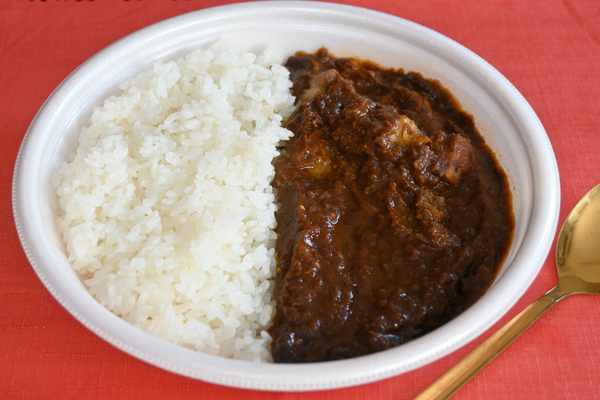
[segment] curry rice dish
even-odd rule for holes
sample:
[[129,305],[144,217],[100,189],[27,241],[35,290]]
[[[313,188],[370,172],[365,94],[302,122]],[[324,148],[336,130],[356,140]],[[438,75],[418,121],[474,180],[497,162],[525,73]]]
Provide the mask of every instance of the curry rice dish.
[[259,55],[220,48],[219,44],[167,63],[161,63],[120,86],[122,94],[111,97],[93,112],[88,125],[82,130],[77,151],[64,166],[57,188],[60,211],[58,223],[70,262],[88,291],[105,307],[133,325],[167,341],[206,353],[249,361],[304,362],[349,358],[396,346],[436,328],[469,306],[492,283],[512,237],[513,219],[505,175],[475,129],[472,120],[440,85],[416,74],[382,69],[371,63],[332,57],[326,50],[294,56],[283,67],[283,54],[272,47]]

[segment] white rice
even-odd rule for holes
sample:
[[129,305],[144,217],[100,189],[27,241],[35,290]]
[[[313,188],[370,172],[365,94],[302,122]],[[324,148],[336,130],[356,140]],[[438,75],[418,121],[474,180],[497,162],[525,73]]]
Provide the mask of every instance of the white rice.
[[59,223],[70,261],[94,297],[103,305],[132,324],[165,340],[207,353],[240,359],[258,361],[270,361],[268,328],[274,309],[272,298],[272,278],[274,274],[274,233],[276,204],[270,184],[274,171],[271,161],[277,155],[276,144],[292,135],[280,125],[282,117],[290,113],[293,102],[288,71],[281,65],[282,53],[269,48],[261,56],[220,50],[214,47],[204,51],[195,51],[176,62],[156,63],[153,69],[121,85],[123,95],[110,97],[101,108],[95,109],[89,126],[82,131],[77,152],[64,170],[64,179],[58,188],[61,212]]

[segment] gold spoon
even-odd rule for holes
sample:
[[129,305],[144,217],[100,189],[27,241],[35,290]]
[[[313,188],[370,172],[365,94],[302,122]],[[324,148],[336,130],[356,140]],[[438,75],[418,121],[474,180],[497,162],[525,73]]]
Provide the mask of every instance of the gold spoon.
[[567,217],[558,236],[556,254],[556,263],[559,280],[557,286],[526,308],[422,392],[413,400],[433,400],[446,399],[450,397],[548,310],[562,299],[572,294],[600,294],[600,184],[591,190],[580,200]]

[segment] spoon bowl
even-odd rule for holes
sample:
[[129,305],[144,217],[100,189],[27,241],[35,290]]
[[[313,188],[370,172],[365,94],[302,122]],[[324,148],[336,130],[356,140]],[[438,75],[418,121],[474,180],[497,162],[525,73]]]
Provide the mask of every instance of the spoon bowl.
[[556,263],[559,280],[558,286],[567,294],[578,293],[582,294],[591,293],[600,293],[600,184],[588,192],[578,203],[569,214],[562,227],[557,242]]
[[548,310],[564,298],[572,294],[600,294],[600,185],[597,185],[584,196],[569,213],[559,233],[556,252],[556,264],[559,280],[557,286],[531,304],[469,354],[417,396],[414,400],[439,400],[449,398]]

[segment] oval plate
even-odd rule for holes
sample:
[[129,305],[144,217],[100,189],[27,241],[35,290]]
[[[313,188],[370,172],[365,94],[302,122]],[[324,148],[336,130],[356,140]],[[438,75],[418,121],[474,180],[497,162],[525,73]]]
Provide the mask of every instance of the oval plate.
[[[267,390],[315,390],[344,387],[375,381],[417,368],[440,358],[468,343],[493,325],[511,308],[533,282],[547,255],[557,226],[559,198],[559,177],[553,151],[542,125],[529,105],[519,93],[501,74],[475,54],[439,33],[400,18],[360,8],[324,3],[300,2],[258,2],[231,5],[193,12],[155,24],[132,34],[101,51],[73,72],[51,95],[33,121],[24,139],[16,164],[13,185],[13,208],[19,236],[30,262],[43,283],[57,300],[86,327],[121,350],[158,367],[193,378],[230,386]],[[478,128],[505,168],[511,184],[516,222],[514,242],[500,275],[490,290],[474,305],[452,321],[425,336],[393,349],[359,358],[332,362],[292,365],[256,364],[202,354],[158,339],[127,323],[100,305],[86,290],[69,265],[56,224],[57,198],[53,180],[60,166],[76,148],[80,131],[91,115],[93,107],[101,105],[108,96],[119,93],[117,84],[152,67],[153,62],[173,60],[199,47],[205,47],[221,39],[234,48],[259,52],[269,45],[279,46],[288,56],[299,50],[311,52],[325,45],[335,56],[356,56],[374,61],[384,66],[419,72],[426,77],[439,80],[475,118]]]

